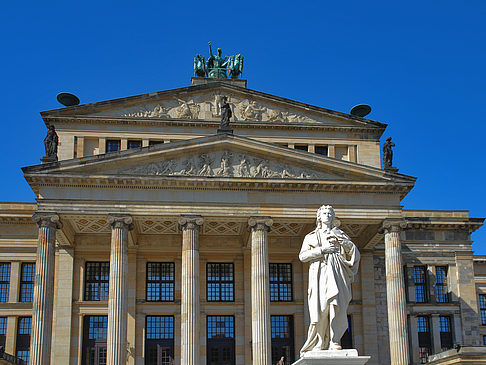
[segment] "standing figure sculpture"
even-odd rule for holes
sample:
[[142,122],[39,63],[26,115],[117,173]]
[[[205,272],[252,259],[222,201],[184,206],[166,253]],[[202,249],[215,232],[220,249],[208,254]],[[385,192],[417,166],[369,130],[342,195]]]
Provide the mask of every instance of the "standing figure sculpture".
[[310,317],[310,322],[307,339],[301,350],[301,356],[310,351],[333,350],[341,350],[340,340],[348,326],[347,317],[347,309],[352,297],[351,286],[354,276],[358,270],[360,255],[359,251],[347,235],[333,224],[335,217],[334,209],[328,205],[322,205],[317,212],[317,228],[305,237],[299,256],[301,262],[309,262],[308,304]]
[[231,108],[228,102],[227,103],[227,98],[225,95],[222,99],[221,112],[221,118],[220,129],[227,129],[229,128],[230,120],[232,116],[232,113]]
[[211,47],[211,42],[208,42],[209,47],[210,55],[207,62],[207,73],[209,78],[227,78],[226,69],[228,62],[227,57],[222,57],[222,52],[221,48],[217,48],[217,55],[213,55]]
[[395,147],[395,143],[391,142],[392,137],[388,137],[387,136],[386,141],[383,145],[383,168],[386,169],[391,169],[392,167],[393,154],[392,147]]
[[45,153],[47,158],[51,158],[55,160],[57,160],[58,138],[54,125],[50,125],[49,128],[46,138],[44,139]]

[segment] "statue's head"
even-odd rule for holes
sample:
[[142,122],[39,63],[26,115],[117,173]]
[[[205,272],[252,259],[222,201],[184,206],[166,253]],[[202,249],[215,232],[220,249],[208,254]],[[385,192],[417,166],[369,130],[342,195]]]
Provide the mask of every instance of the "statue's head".
[[218,48],[217,50],[218,56],[220,56],[221,58],[222,52],[221,48]]
[[55,126],[54,125],[50,125],[49,128],[50,131],[55,131]]
[[390,142],[392,138],[391,137],[387,137],[386,140],[388,142]]
[[328,205],[323,205],[318,209],[316,214],[317,218],[317,227],[321,227],[323,223],[328,224],[332,224],[335,218],[335,212],[332,206]]

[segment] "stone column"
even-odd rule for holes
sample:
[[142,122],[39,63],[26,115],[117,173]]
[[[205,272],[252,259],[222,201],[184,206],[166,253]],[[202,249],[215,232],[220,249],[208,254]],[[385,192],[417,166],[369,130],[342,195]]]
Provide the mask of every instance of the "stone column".
[[252,327],[252,343],[253,365],[271,365],[271,336],[270,313],[269,265],[267,233],[274,222],[268,217],[251,217],[248,222],[251,232],[251,293]]
[[107,345],[107,364],[114,365],[125,365],[127,356],[127,308],[128,304],[127,287],[128,259],[128,236],[129,230],[133,229],[132,219],[130,215],[116,214],[112,214],[107,216],[107,222],[112,226],[110,261],[109,291],[108,310]]
[[203,222],[203,218],[199,216],[181,216],[178,222],[182,231],[183,238],[182,247],[182,270],[181,301],[181,364],[200,364],[200,306],[199,302],[200,298],[199,277],[199,243],[198,239],[199,229]]
[[409,347],[408,342],[407,319],[406,303],[404,279],[401,251],[400,232],[400,228],[405,228],[406,224],[403,220],[388,220],[384,222],[382,227],[385,233],[385,251],[386,273],[387,301],[388,318],[390,345],[390,357],[392,365],[409,365]]
[[50,363],[51,343],[53,308],[54,276],[55,250],[55,242],[56,230],[62,227],[58,214],[53,213],[37,213],[33,215],[33,219],[39,226],[37,250],[35,279],[32,308],[32,321],[30,351],[30,365],[42,365]]

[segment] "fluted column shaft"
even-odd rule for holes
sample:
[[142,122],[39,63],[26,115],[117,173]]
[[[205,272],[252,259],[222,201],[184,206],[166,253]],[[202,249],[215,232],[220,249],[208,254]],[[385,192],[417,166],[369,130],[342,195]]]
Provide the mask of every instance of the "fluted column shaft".
[[385,251],[386,273],[387,301],[390,348],[391,365],[409,365],[409,353],[406,304],[404,276],[401,252],[400,229],[405,227],[404,221],[385,221],[383,227],[385,234]]
[[268,217],[251,217],[248,222],[251,232],[251,293],[252,315],[252,343],[253,365],[271,365],[271,336],[270,313],[269,265],[267,233],[274,222]]
[[199,229],[203,222],[202,216],[181,216],[179,219],[179,224],[182,231],[183,240],[182,245],[182,255],[181,310],[181,365],[199,364],[200,332],[200,309],[199,298],[200,294],[199,281],[199,241],[198,239]]
[[32,219],[39,225],[35,279],[32,309],[32,321],[30,351],[30,365],[44,365],[50,363],[53,308],[54,277],[55,245],[56,230],[62,227],[59,216],[53,213],[35,213]]
[[132,218],[128,215],[108,215],[107,220],[112,228],[111,241],[110,264],[109,289],[108,312],[107,343],[107,364],[112,365],[126,365],[127,347],[127,307],[128,303],[127,294],[128,250],[128,234],[129,230],[133,229]]

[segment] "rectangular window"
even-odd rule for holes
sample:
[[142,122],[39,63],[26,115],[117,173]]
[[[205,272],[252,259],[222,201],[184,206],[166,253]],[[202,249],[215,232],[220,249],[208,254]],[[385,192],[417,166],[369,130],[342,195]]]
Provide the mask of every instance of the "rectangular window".
[[425,363],[428,361],[428,357],[431,353],[431,336],[430,329],[429,318],[425,316],[417,316],[417,326],[419,345],[419,356],[421,363]]
[[83,320],[82,364],[97,365],[107,365],[107,352],[106,342],[107,334],[107,326],[108,316],[85,316]]
[[315,146],[315,153],[320,155],[327,156],[328,156],[328,146]]
[[1,345],[4,349],[5,347],[6,338],[7,330],[7,317],[0,317],[0,347]]
[[142,147],[142,141],[140,140],[128,140],[127,144],[127,148],[129,149],[133,149]]
[[284,364],[288,365],[294,363],[295,353],[294,345],[293,322],[293,316],[276,315],[271,317],[271,332],[272,338],[271,342],[272,350],[272,364],[278,363],[283,356],[284,359]]
[[428,302],[427,288],[426,283],[426,268],[422,266],[418,266],[414,267],[414,273],[415,295],[415,299],[416,303],[424,303]]
[[10,272],[10,267],[11,267],[10,263],[0,263],[0,302],[8,302],[9,298],[9,292]]
[[479,304],[481,320],[481,325],[486,325],[486,295],[482,294],[480,294],[479,297]]
[[231,263],[207,263],[207,301],[234,301],[234,265]]
[[449,301],[449,296],[447,284],[447,266],[437,266],[436,269],[436,299],[437,303],[448,303]]
[[30,351],[30,346],[31,324],[31,317],[19,317],[18,320],[17,338],[16,345],[16,356],[21,359],[27,364],[29,363]]
[[120,151],[121,147],[121,141],[119,140],[106,140],[106,153]]
[[104,301],[108,300],[109,292],[109,262],[86,262],[85,279],[85,301]]
[[207,365],[221,365],[219,364],[231,365],[235,365],[235,339],[234,316],[207,316]]
[[446,316],[439,316],[440,337],[441,343],[441,347],[442,351],[444,351],[453,347],[451,323],[451,321],[450,317]]
[[32,302],[35,276],[35,263],[23,263],[21,269],[20,295],[20,302]]
[[146,281],[147,285],[146,292],[146,301],[174,301],[174,263],[166,262],[149,262],[147,265],[147,276]]
[[486,336],[483,335],[483,346],[486,346]]
[[162,140],[150,140],[149,142],[149,146],[160,145],[158,144],[162,144],[165,142]]
[[306,145],[294,145],[294,149],[304,151],[308,151],[308,146]]
[[270,279],[270,301],[277,302],[287,302],[293,300],[292,281],[292,265],[289,263],[269,263]]
[[146,323],[145,354],[145,365],[172,365],[174,360],[174,316],[146,316]]

